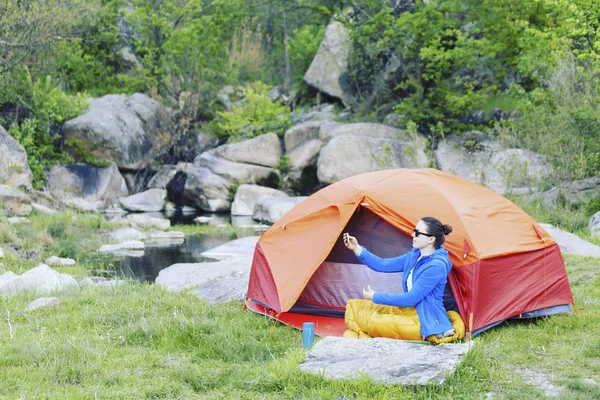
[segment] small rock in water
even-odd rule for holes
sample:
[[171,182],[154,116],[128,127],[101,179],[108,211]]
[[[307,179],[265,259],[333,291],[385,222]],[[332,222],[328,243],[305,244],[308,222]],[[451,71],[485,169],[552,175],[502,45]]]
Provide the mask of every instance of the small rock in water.
[[194,219],[194,223],[195,222],[199,224],[207,224],[214,219],[211,217],[205,217],[201,216]]
[[7,219],[7,221],[11,224],[17,224],[26,223],[30,223],[30,221],[28,218],[22,217],[12,217]]
[[135,229],[130,227],[126,227],[112,232],[109,236],[114,240],[118,242],[121,242],[129,240],[142,240],[147,239],[147,235]]
[[28,305],[28,310],[32,310],[43,307],[50,308],[59,308],[61,307],[61,303],[59,299],[55,297],[43,297],[35,300]]
[[71,266],[76,264],[75,260],[68,258],[60,258],[56,256],[51,256],[53,257],[48,258],[43,262],[48,265],[54,265]]

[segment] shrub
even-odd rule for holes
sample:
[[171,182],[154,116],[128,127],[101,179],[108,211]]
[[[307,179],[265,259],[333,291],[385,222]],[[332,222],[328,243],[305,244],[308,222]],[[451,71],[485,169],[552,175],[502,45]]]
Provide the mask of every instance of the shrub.
[[28,157],[28,163],[34,176],[32,184],[38,190],[45,182],[44,167],[58,163],[71,162],[72,158],[65,154],[55,145],[59,136],[60,129],[65,121],[81,114],[87,109],[88,104],[83,95],[71,96],[61,91],[49,76],[45,78],[34,82],[29,75],[28,82],[30,89],[31,97],[28,102],[28,106],[31,116],[20,123],[13,123],[9,129],[9,133],[24,147]]
[[270,132],[274,132],[281,135],[291,126],[290,117],[290,109],[286,106],[275,103],[268,96],[269,86],[261,82],[258,82],[253,85],[247,87],[244,91],[245,99],[241,105],[235,105],[231,111],[219,112],[217,117],[213,122],[213,126],[216,134],[220,137],[229,137],[229,141],[237,141],[258,136],[258,135]]

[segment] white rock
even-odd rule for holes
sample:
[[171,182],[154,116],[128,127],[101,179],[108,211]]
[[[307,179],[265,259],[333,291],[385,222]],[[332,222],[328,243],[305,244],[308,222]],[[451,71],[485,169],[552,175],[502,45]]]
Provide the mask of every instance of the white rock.
[[126,219],[132,227],[136,228],[165,230],[169,229],[170,225],[170,220],[164,219],[156,218],[141,214],[128,214]]
[[93,205],[86,201],[80,198],[69,198],[71,199],[64,200],[63,203],[68,207],[76,210],[82,212],[97,212],[97,210]]
[[131,240],[143,240],[147,238],[147,235],[135,229],[130,227],[126,227],[112,232],[109,234],[110,238],[116,242],[121,242]]
[[28,224],[32,222],[27,218],[23,217],[22,217],[12,217],[7,219],[7,221],[11,224]]
[[61,274],[44,264],[40,264],[39,266],[30,270],[19,276],[14,277],[5,282],[0,285],[0,294],[5,295],[13,295],[24,291],[28,291],[36,293],[45,293],[68,289],[78,289],[79,285],[74,278],[67,274]]
[[51,256],[53,257],[47,258],[44,262],[48,265],[54,265],[71,266],[76,264],[75,260],[68,258],[60,258],[56,256]]
[[11,271],[9,271],[1,275],[0,276],[0,286],[1,286],[5,283],[10,281],[18,277],[19,276]]
[[4,256],[4,254],[2,249],[0,246],[0,258],[3,258]]
[[103,245],[99,248],[98,252],[116,252],[122,250],[141,250],[145,248],[145,244],[143,242],[135,240],[129,240],[118,244],[110,245]]
[[55,297],[43,297],[35,300],[28,305],[28,310],[33,310],[39,308],[45,307],[46,308],[60,308],[61,306],[61,300]]
[[46,214],[53,214],[57,213],[57,210],[51,208],[38,203],[32,203],[32,208],[36,210],[41,213]]

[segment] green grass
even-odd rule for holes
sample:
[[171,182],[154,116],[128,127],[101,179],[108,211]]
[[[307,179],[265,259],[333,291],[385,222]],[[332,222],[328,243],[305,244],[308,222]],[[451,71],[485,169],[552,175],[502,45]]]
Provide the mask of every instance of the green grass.
[[131,282],[116,288],[87,287],[78,294],[61,295],[62,308],[25,311],[33,296],[25,295],[2,299],[3,322],[0,326],[0,382],[0,397],[9,398],[149,398],[335,399],[343,396],[353,399],[442,398],[485,398],[487,393],[493,393],[501,398],[544,398],[543,393],[525,381],[524,371],[534,371],[545,376],[553,384],[564,388],[558,398],[596,399],[600,394],[600,383],[596,385],[587,382],[600,376],[600,346],[596,335],[600,321],[600,260],[567,256],[567,265],[577,305],[583,309],[578,316],[557,316],[531,321],[517,321],[503,324],[476,337],[476,345],[445,384],[414,387],[375,384],[366,378],[356,381],[331,381],[296,370],[304,358],[300,332],[242,308],[241,301],[214,306],[186,293],[171,293],[157,286]]
[[[36,296],[25,294],[0,299],[0,398],[84,399],[88,398],[277,399],[485,399],[490,397],[504,399],[545,398],[544,391],[527,378],[532,374],[543,377],[561,390],[556,399],[600,399],[600,347],[598,337],[600,322],[600,259],[567,256],[565,260],[579,315],[550,317],[536,320],[504,323],[476,337],[476,345],[444,384],[409,387],[373,383],[367,377],[356,381],[332,381],[297,370],[305,356],[300,332],[242,308],[242,302],[212,305],[187,293],[171,293],[157,286],[132,281],[118,287],[87,287],[78,292],[57,294],[62,302],[62,308],[27,311],[27,306]],[[57,215],[50,217],[32,216],[31,227],[0,225],[0,240],[18,240],[26,244],[38,231],[47,232],[53,242],[37,248],[40,254],[49,254],[61,240],[81,241],[81,248],[76,247],[76,254],[85,260],[85,249],[98,245],[98,238],[113,228],[95,217]],[[1,269],[19,272],[38,263],[38,259],[21,261],[15,257],[6,256]],[[74,267],[58,269],[80,278],[99,265],[90,262]],[[206,234],[224,232],[211,228],[199,228]]]

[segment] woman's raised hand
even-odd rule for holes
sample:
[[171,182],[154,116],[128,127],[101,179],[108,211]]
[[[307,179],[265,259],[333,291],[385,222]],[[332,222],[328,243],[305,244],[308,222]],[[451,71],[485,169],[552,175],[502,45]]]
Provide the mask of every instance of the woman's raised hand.
[[358,249],[359,245],[357,239],[347,233],[343,233],[343,240],[346,247],[354,252]]

